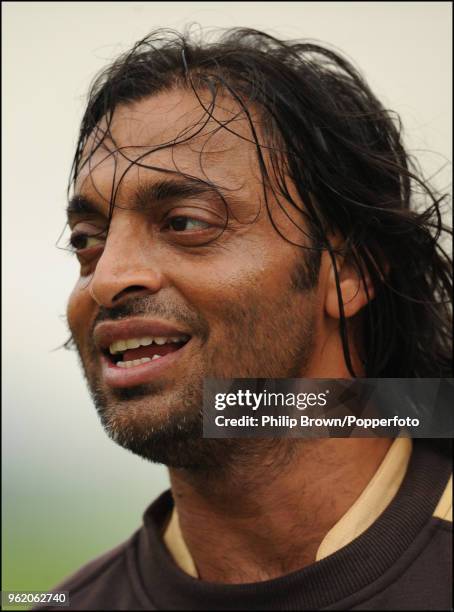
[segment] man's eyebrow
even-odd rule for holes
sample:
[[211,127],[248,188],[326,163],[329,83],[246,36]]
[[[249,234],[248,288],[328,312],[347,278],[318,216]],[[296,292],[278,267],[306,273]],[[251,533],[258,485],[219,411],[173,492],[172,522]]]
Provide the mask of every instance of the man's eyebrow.
[[190,198],[206,195],[215,195],[225,197],[220,189],[209,184],[188,178],[184,180],[165,179],[153,182],[140,184],[137,188],[135,194],[135,202],[138,209],[143,210],[149,209],[151,204],[172,200]]
[[68,218],[71,218],[71,216],[83,214],[98,215],[102,214],[98,206],[88,197],[77,194],[71,197],[66,208],[66,213]]
[[[214,186],[197,180],[188,178],[184,180],[164,179],[152,182],[145,182],[139,185],[135,190],[133,201],[134,209],[142,211],[149,210],[153,203],[159,203],[164,201],[210,195],[212,198],[215,194],[218,198],[225,198],[227,197],[220,188]],[[69,219],[73,216],[85,214],[94,215],[102,215],[103,213],[93,200],[86,196],[79,194],[75,194],[69,201],[66,209],[66,213]],[[123,207],[125,203],[117,202],[119,206]]]

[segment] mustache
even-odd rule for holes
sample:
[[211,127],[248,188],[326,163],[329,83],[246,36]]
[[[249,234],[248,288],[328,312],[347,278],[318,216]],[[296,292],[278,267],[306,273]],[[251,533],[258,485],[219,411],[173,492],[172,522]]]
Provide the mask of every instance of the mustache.
[[205,319],[201,315],[190,310],[186,307],[167,301],[158,300],[155,296],[134,296],[128,301],[110,308],[100,306],[97,314],[93,322],[91,331],[92,333],[97,325],[104,321],[114,321],[136,316],[151,317],[156,317],[181,323],[193,332],[193,335],[199,335],[204,341],[208,336],[208,325]]

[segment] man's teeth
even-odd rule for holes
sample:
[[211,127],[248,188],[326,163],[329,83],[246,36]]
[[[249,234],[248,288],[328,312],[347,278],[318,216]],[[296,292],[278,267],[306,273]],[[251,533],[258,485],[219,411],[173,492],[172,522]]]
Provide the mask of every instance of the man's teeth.
[[139,359],[127,361],[120,361],[116,363],[117,368],[118,367],[127,368],[132,367],[158,359],[162,357],[163,356],[155,354],[152,358],[146,357]]
[[186,336],[171,336],[166,337],[146,337],[115,341],[108,347],[111,354],[123,352],[129,349],[134,349],[143,346],[147,346],[152,344],[161,345],[168,343],[178,343],[187,340]]

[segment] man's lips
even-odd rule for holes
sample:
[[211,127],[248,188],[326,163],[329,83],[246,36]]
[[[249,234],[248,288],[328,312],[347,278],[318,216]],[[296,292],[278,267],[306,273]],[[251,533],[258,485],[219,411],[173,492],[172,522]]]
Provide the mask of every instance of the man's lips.
[[117,341],[150,336],[153,337],[160,337],[191,336],[188,332],[178,327],[162,321],[142,318],[136,318],[134,319],[124,319],[116,322],[108,321],[101,322],[95,327],[93,335],[94,342],[97,349],[102,351],[108,349],[111,344]]
[[186,354],[190,341],[181,348],[165,355],[156,360],[149,361],[145,363],[128,368],[121,368],[116,365],[107,357],[103,353],[101,356],[103,381],[110,387],[115,388],[124,388],[149,383],[170,372]]
[[[94,331],[94,342],[100,353],[102,368],[103,380],[109,387],[129,387],[149,382],[165,373],[170,366],[174,366],[184,353],[191,336],[180,328],[162,321],[146,319],[129,319],[116,322],[104,322],[97,325]],[[138,340],[142,341],[138,347]]]

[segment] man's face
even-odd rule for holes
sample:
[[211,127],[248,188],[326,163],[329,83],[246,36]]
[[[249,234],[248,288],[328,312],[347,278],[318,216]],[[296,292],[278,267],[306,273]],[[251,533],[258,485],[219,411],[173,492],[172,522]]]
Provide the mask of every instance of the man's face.
[[[318,291],[307,267],[313,252],[285,241],[273,225],[293,242],[309,244],[309,239],[293,223],[304,224],[283,200],[276,201],[267,187],[267,204],[255,145],[249,142],[252,134],[243,114],[227,125],[236,135],[209,119],[191,92],[178,90],[162,93],[116,110],[111,127],[112,139],[106,139],[80,171],[76,184],[77,205],[69,215],[74,244],[79,250],[81,273],[68,302],[68,320],[94,400],[107,433],[118,443],[147,458],[178,466],[201,465],[220,450],[214,442],[201,439],[201,408],[204,377],[303,377],[311,364],[317,342],[320,314]],[[218,121],[232,120],[239,108],[224,98],[214,111]],[[113,188],[117,193],[108,232],[109,205]],[[85,150],[86,158],[97,142],[94,134]],[[218,191],[206,186],[209,181]]]

